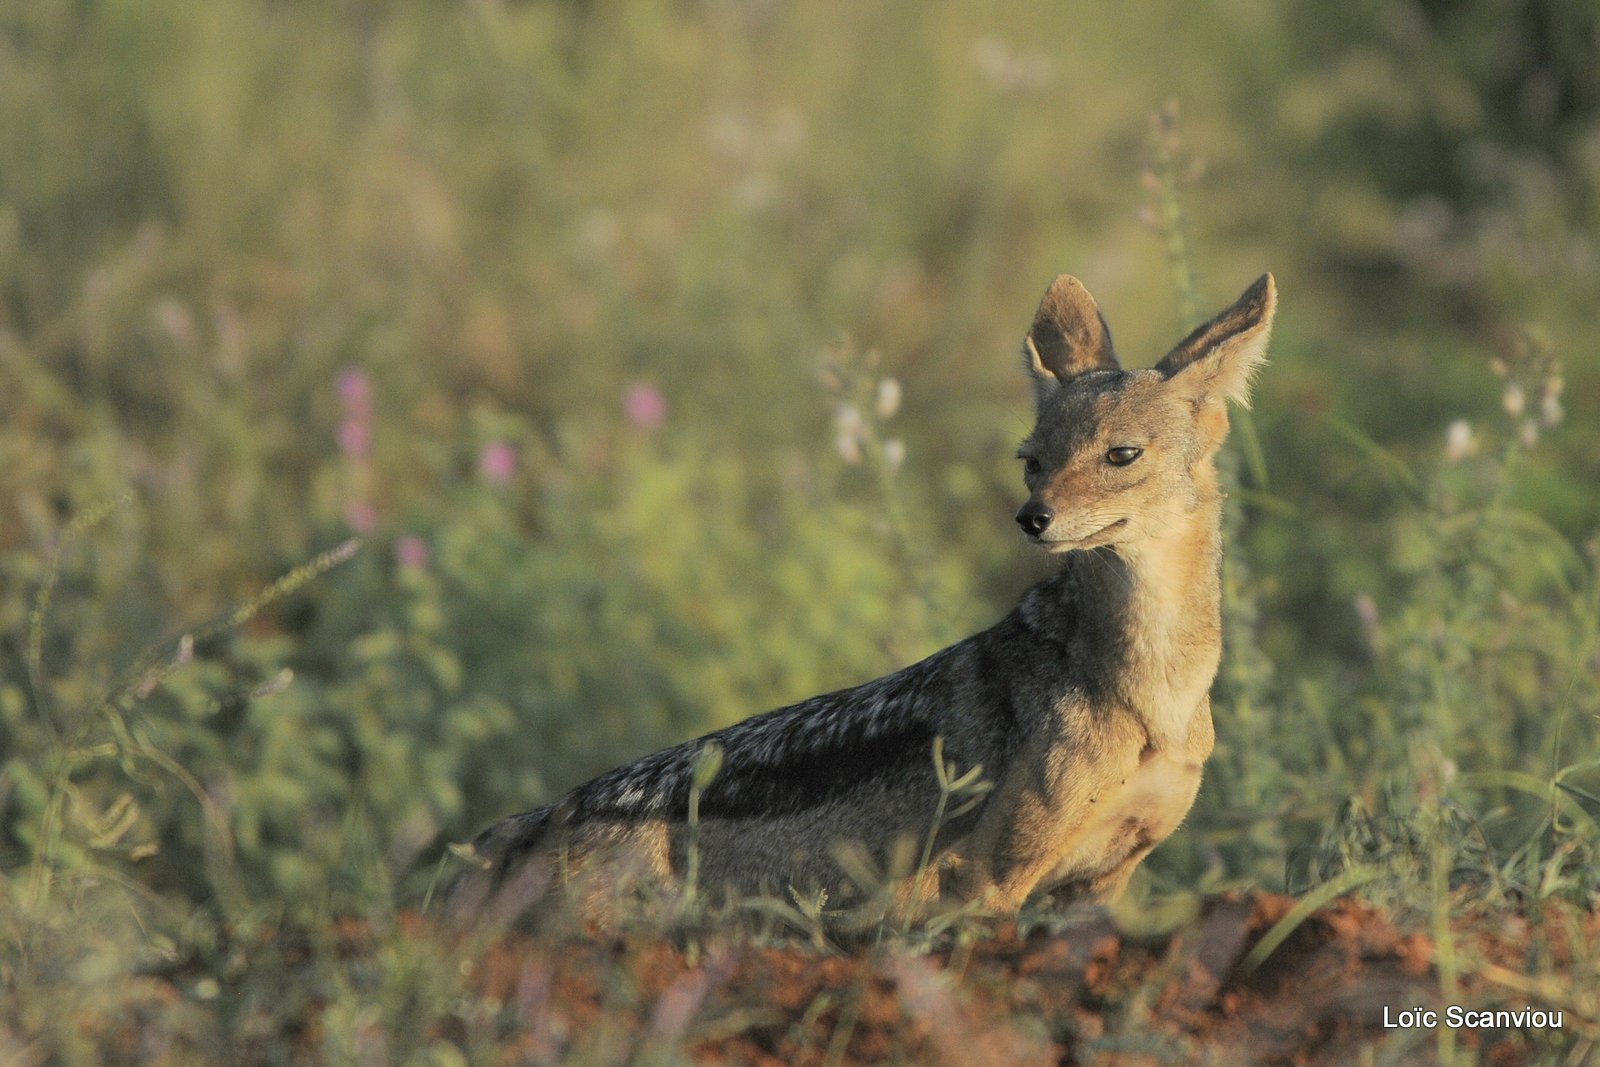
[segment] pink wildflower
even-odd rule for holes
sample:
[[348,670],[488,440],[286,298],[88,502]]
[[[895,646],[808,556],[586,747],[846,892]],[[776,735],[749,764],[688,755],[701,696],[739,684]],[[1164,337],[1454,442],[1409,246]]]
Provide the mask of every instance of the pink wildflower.
[[346,456],[353,459],[365,459],[370,452],[371,438],[370,424],[363,419],[349,418],[340,424],[338,435],[339,447]]
[[667,416],[667,403],[661,391],[654,385],[644,382],[635,382],[624,391],[623,404],[627,418],[635,425],[649,431],[663,426]]
[[429,559],[428,547],[423,540],[415,535],[408,534],[400,537],[396,542],[394,548],[396,559],[400,566],[407,569],[422,569],[427,566]]
[[370,377],[364,371],[354,368],[348,368],[339,374],[337,382],[338,395],[347,412],[364,415],[370,412],[372,390]]
[[517,453],[509,443],[497,441],[486,444],[479,455],[479,472],[489,482],[502,485],[509,483],[515,475],[517,466]]
[[372,389],[370,377],[362,370],[351,368],[340,372],[337,381],[337,391],[343,411],[343,417],[338,432],[339,447],[348,458],[359,460],[367,458],[370,451],[372,435]]

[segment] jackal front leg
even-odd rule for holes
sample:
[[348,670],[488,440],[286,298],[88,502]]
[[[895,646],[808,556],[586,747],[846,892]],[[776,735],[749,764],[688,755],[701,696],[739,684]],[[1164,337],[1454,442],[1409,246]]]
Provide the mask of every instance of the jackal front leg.
[[973,836],[971,876],[966,880],[967,895],[998,911],[1014,911],[1047,880],[1053,881],[1069,858],[1080,855],[1100,830],[1102,811],[1112,803],[1127,772],[1124,763],[1137,763],[1137,749],[1130,749],[1125,758],[1063,758],[1060,751],[1048,754],[1054,758],[1025,761],[1002,779]]

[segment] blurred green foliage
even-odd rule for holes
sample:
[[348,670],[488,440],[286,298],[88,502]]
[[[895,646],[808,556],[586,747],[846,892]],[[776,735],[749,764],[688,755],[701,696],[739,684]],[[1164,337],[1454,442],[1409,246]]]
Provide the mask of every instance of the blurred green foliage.
[[[1219,754],[1191,823],[1150,865],[1158,885],[1281,880],[1298,848],[1316,878],[1353,861],[1350,813],[1459,805],[1513,883],[1565,887],[1596,844],[1596,559],[1600,474],[1600,52],[1594,10],[1564,0],[1154,5],[702,3],[33,2],[0,6],[0,871],[10,901],[29,884],[177,909],[144,944],[224,953],[226,930],[418,900],[442,846],[624,759],[772,706],[884,673],[996,619],[1043,569],[1008,529],[1020,488],[1011,455],[1028,413],[1013,348],[1050,276],[1070,269],[1098,295],[1130,364],[1150,364],[1186,327],[1170,277],[1162,195],[1180,204],[1201,308],[1219,305],[1265,268],[1278,274],[1284,307],[1253,417],[1263,463],[1238,463],[1229,670],[1218,699]],[[365,539],[354,559],[231,626],[235,606],[355,532]],[[1152,168],[1149,115],[1174,98],[1183,111],[1170,169]],[[65,542],[67,524],[131,486],[136,499]]]

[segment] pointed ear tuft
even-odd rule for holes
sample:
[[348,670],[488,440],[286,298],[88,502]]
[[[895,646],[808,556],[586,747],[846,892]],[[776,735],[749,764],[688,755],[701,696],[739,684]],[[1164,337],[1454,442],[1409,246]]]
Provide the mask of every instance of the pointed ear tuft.
[[1075,277],[1060,275],[1052,282],[1040,304],[1023,346],[1024,365],[1033,379],[1036,403],[1041,405],[1064,383],[1084,372],[1097,369],[1119,369],[1109,330],[1095,302],[1083,285]]
[[1155,368],[1170,379],[1180,376],[1198,389],[1200,398],[1230,399],[1248,408],[1251,378],[1265,362],[1266,349],[1276,305],[1276,288],[1273,276],[1268,272],[1251,285],[1234,304],[1184,338]]

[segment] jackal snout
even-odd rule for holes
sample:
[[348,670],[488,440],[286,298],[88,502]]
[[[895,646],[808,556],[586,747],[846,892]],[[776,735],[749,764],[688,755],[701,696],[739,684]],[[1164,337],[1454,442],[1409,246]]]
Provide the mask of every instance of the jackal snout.
[[1054,519],[1054,510],[1038,498],[1030,498],[1017,513],[1016,520],[1026,534],[1036,538],[1043,534]]
[[1226,400],[1246,401],[1250,376],[1262,361],[1275,303],[1275,288],[1270,274],[1258,279],[1235,304],[1187,337],[1151,369],[1124,370],[1115,353],[1110,332],[1094,300],[1075,278],[1058,277],[1045,294],[1023,346],[1023,359],[1033,381],[1038,424],[1018,450],[1030,495],[1015,517],[1024,533],[1049,551],[1060,552],[1158,537],[1175,528],[1203,497],[1209,462],[1227,434]]

